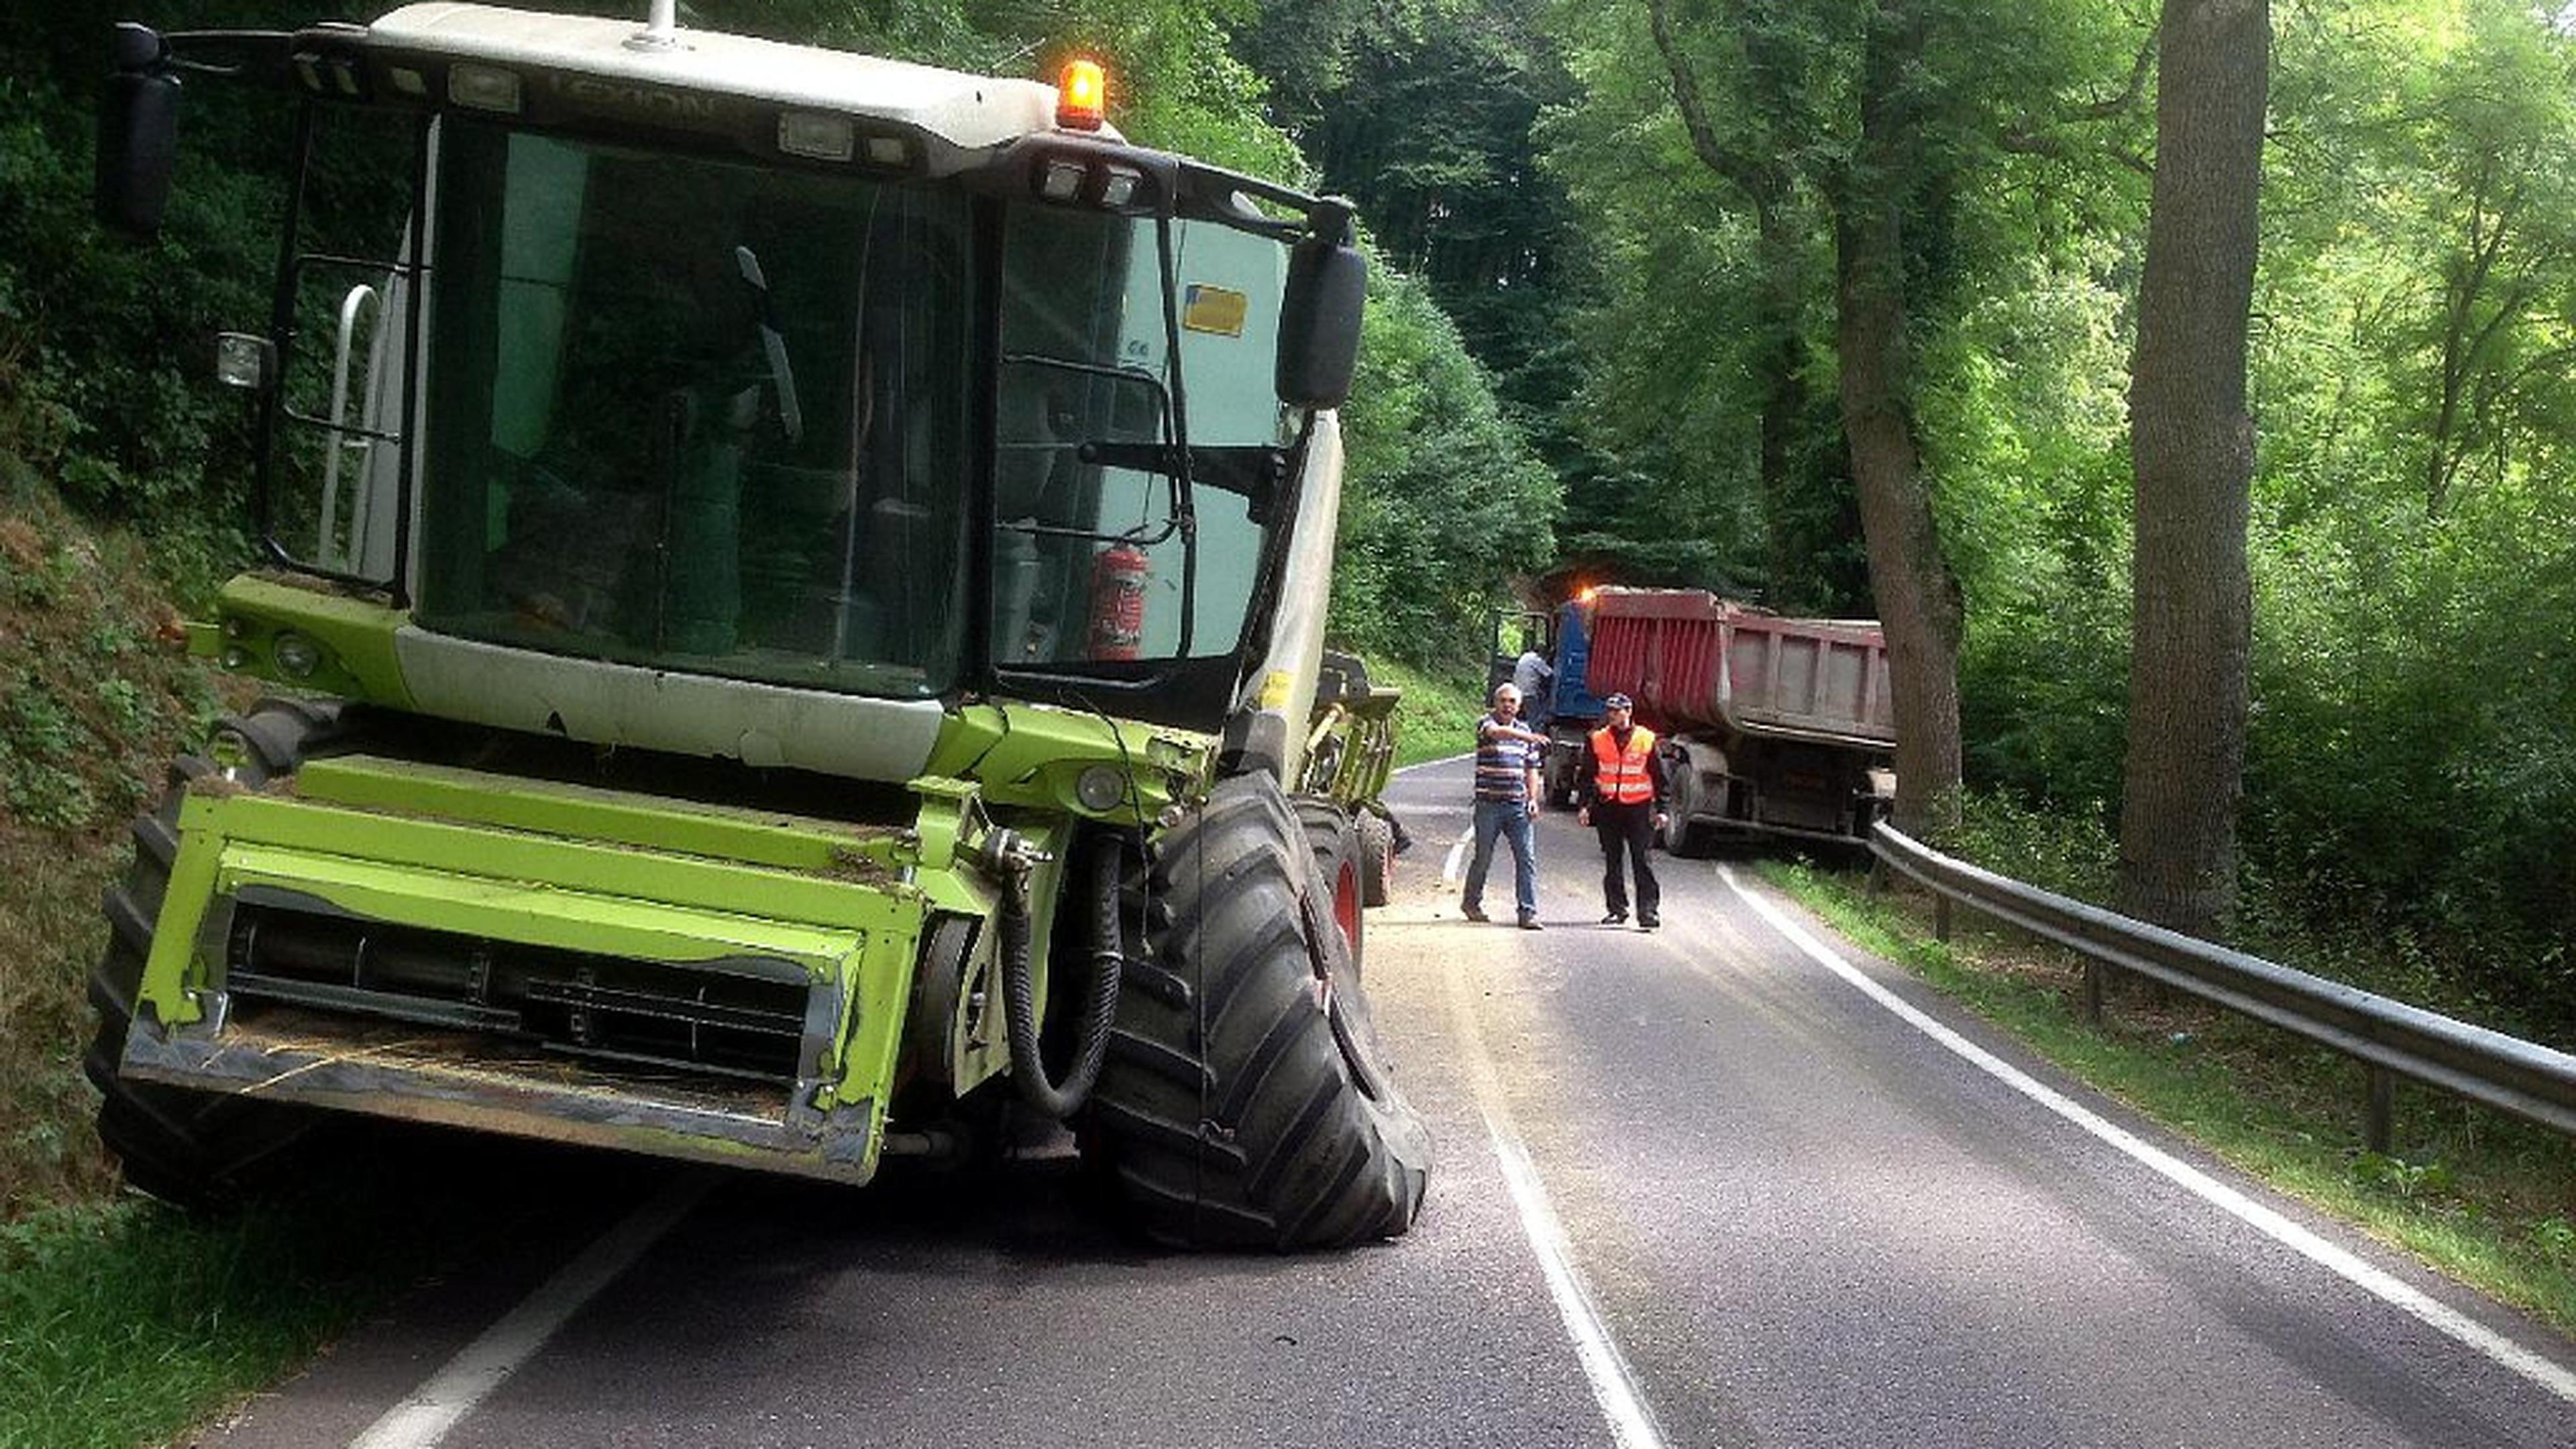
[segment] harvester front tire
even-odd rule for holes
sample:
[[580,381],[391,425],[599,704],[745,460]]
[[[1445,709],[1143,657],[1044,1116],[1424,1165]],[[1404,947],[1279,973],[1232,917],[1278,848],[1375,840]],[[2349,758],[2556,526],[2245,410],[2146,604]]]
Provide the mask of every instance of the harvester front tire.
[[[178,847],[179,812],[188,782],[220,773],[216,764],[201,756],[184,756],[173,763],[161,801],[134,821],[135,859],[124,881],[107,891],[103,904],[111,926],[108,947],[88,986],[100,1026],[84,1059],[84,1072],[103,1097],[97,1122],[101,1143],[120,1160],[127,1184],[151,1196],[192,1209],[222,1208],[235,1202],[261,1166],[273,1161],[310,1131],[311,1113],[281,1104],[125,1080],[117,1073]],[[251,788],[293,771],[309,744],[337,729],[337,707],[268,698],[219,726],[219,732],[233,736],[242,758],[234,779]]]
[[1254,774],[1221,782],[1203,807],[1160,836],[1126,893],[1131,947],[1107,1063],[1092,1098],[1090,1135],[1145,1235],[1182,1247],[1285,1250],[1345,1246],[1402,1234],[1420,1211],[1431,1157],[1428,1132],[1395,1086],[1301,822],[1269,778]]

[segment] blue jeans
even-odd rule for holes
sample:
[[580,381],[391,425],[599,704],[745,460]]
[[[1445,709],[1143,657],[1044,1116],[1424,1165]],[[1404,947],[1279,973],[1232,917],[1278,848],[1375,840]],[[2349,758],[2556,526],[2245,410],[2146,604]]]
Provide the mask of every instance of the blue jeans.
[[1484,886],[1498,833],[1506,840],[1514,860],[1516,907],[1521,918],[1536,916],[1535,884],[1536,878],[1534,823],[1528,802],[1477,799],[1473,806],[1474,849],[1463,890],[1463,905],[1481,907]]

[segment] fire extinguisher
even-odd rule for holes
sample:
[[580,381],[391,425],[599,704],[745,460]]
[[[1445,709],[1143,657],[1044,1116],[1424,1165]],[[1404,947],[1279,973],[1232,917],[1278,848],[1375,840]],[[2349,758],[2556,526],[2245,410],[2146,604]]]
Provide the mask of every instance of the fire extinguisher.
[[1131,543],[1121,542],[1107,547],[1095,556],[1090,595],[1089,657],[1094,660],[1131,660],[1139,657],[1145,615],[1145,590],[1151,563],[1145,551]]

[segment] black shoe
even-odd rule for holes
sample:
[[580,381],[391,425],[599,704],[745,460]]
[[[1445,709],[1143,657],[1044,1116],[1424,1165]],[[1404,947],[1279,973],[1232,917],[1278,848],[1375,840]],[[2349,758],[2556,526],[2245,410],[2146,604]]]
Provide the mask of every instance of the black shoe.
[[1603,916],[1601,923],[1605,925],[1618,925],[1626,922],[1629,914],[1623,909],[1613,909]]
[[1544,929],[1538,918],[1534,915],[1521,915],[1518,920],[1519,928],[1526,931],[1538,931]]
[[1478,905],[1466,903],[1462,903],[1461,908],[1462,914],[1468,921],[1482,923],[1489,920],[1487,913]]
[[1653,930],[1658,928],[1660,923],[1659,917],[1652,915],[1640,915],[1639,920],[1640,929]]

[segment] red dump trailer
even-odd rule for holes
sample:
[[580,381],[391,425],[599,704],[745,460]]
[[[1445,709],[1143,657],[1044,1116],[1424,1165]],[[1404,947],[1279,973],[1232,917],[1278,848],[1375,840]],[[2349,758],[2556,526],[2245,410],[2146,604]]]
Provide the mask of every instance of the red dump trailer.
[[1667,845],[1677,855],[1698,855],[1728,836],[1778,836],[1858,842],[1892,802],[1894,730],[1885,642],[1876,620],[1793,619],[1701,591],[1602,588],[1591,599],[1586,685],[1594,695],[1630,694],[1640,722],[1657,731],[1669,786]]

